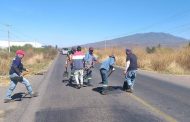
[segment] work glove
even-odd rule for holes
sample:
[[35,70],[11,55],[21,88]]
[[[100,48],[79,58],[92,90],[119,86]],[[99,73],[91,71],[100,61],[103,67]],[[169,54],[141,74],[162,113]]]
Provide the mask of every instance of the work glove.
[[112,71],[115,71],[115,68],[112,68]]
[[127,73],[127,71],[125,70],[123,70],[123,75],[126,75]]

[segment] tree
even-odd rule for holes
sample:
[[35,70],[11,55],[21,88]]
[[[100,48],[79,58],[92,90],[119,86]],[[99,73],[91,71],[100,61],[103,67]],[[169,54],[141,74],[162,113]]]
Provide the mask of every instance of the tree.
[[153,46],[152,48],[148,47],[146,48],[146,52],[149,53],[154,53],[156,50],[157,49]]
[[30,44],[25,44],[24,47],[27,48],[32,48],[34,47]]

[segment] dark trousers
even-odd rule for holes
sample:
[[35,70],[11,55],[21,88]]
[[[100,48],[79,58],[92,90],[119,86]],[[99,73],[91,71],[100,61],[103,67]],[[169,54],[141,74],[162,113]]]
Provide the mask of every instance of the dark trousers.
[[103,85],[108,85],[108,74],[107,70],[103,69],[100,69],[100,72],[102,80]]
[[92,71],[93,70],[89,69],[84,70],[86,71],[85,79],[90,80],[92,79]]

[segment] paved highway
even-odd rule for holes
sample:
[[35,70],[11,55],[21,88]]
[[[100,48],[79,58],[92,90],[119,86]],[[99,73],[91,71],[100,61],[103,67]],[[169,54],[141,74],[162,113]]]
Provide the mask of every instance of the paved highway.
[[[157,79],[153,78],[149,76],[138,73],[134,89],[134,93],[132,94],[122,91],[121,88],[124,80],[121,69],[117,68],[115,72],[109,77],[109,85],[113,86],[117,89],[108,95],[101,95],[98,91],[101,86],[99,83],[101,80],[99,72],[99,64],[94,68],[93,75],[93,87],[84,87],[80,89],[77,89],[70,85],[65,81],[63,76],[64,68],[65,56],[59,54],[51,66],[46,74],[42,76],[37,76],[31,79],[32,84],[34,89],[39,92],[40,96],[36,98],[27,98],[27,96],[19,101],[15,101],[7,104],[2,103],[8,108],[4,112],[3,120],[9,122],[79,122],[155,122],[159,121],[170,122],[180,121],[183,122],[190,122],[190,89]],[[17,97],[22,94],[25,90],[25,88],[19,86],[15,92]]]

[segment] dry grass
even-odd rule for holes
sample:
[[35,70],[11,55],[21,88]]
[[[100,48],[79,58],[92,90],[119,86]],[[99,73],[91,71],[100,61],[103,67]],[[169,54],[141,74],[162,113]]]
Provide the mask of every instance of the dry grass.
[[[174,74],[190,74],[190,47],[185,47],[180,49],[164,48],[156,48],[156,51],[153,53],[147,53],[145,49],[141,48],[134,48],[133,51],[137,56],[138,58],[138,67],[141,69],[149,70],[154,71],[167,73]],[[125,49],[117,48],[111,48],[113,49],[109,49],[103,50],[105,49],[99,49],[95,51],[95,53],[98,57],[100,61],[105,60],[110,54],[114,54],[116,57],[116,65],[122,66],[123,67],[125,66],[126,58]]]
[[[22,63],[23,61],[24,66],[30,71],[29,75],[35,74],[36,73],[42,70],[48,66],[57,54],[57,51],[55,49],[51,48],[41,48],[43,49],[27,48],[29,49],[25,49],[26,53],[24,57]],[[0,84],[4,83],[10,80],[7,80],[8,78],[9,69],[12,62],[12,60],[15,56],[15,52],[11,52],[9,55],[6,51],[0,50]],[[14,47],[17,48],[19,47]]]
[[182,50],[179,50],[176,54],[176,63],[177,63],[186,70],[190,70],[190,47],[186,47]]
[[25,64],[27,65],[31,65],[42,62],[43,60],[43,54],[41,53],[42,54],[37,54],[33,56],[27,60],[26,60]]
[[114,54],[116,59],[116,64],[120,66],[124,66],[125,64],[126,57],[124,55],[126,54],[122,51],[125,49],[121,49],[113,48],[112,49],[108,49],[104,50],[105,49],[95,50],[95,55],[97,55],[99,60],[102,61],[108,58],[110,54],[111,55]]
[[7,69],[9,69],[11,61],[9,60],[11,60],[10,55],[3,51],[1,51],[0,54],[0,76],[6,75],[7,73]]

